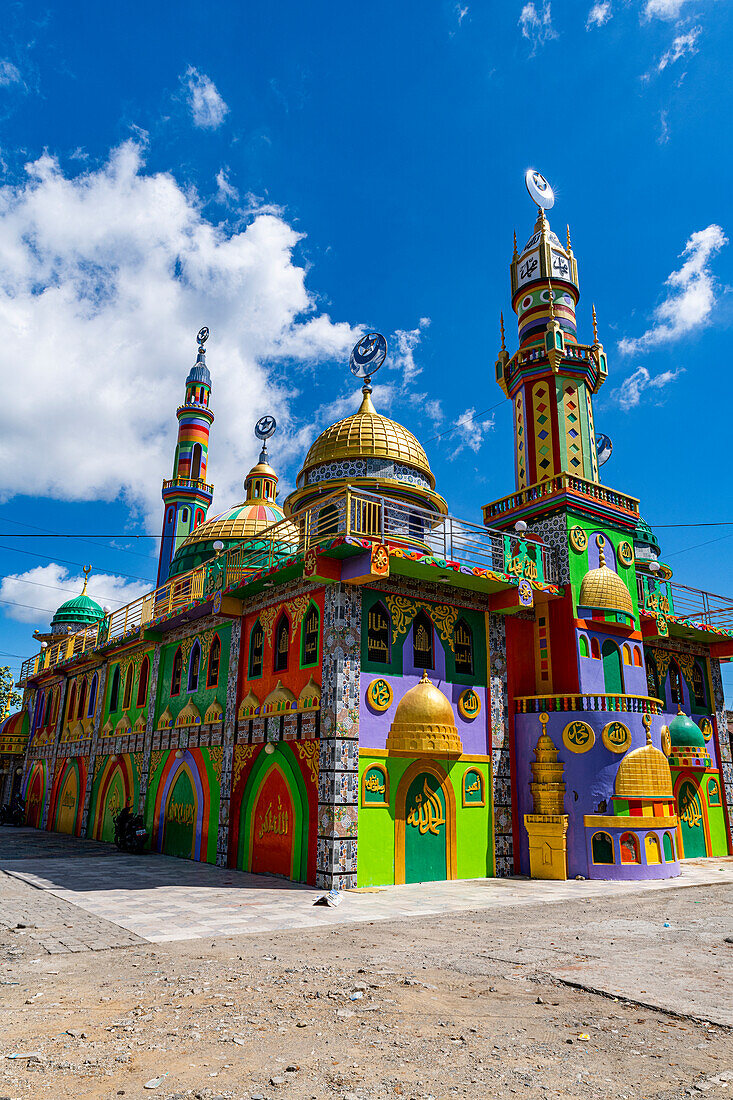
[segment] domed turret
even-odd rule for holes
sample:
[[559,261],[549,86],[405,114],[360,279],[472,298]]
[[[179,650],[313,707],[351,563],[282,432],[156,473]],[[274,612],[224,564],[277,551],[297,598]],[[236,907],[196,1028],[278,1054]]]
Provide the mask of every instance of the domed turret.
[[58,608],[51,621],[51,634],[61,634],[72,633],[97,624],[105,618],[105,612],[99,604],[86,594],[88,579],[91,567],[84,567],[85,580],[81,594],[65,602]]
[[678,714],[669,724],[670,743],[673,750],[696,748],[706,751],[705,740],[700,727],[687,715],[682,712],[681,708],[678,708]]
[[580,606],[606,610],[615,610],[620,611],[633,616],[633,602],[628,589],[620,576],[606,565],[602,541],[599,536],[599,567],[588,571],[582,581],[578,602]]
[[463,747],[455,722],[455,718],[450,701],[427,677],[424,670],[420,682],[408,691],[397,706],[394,719],[389,731],[386,746],[388,751],[402,750],[419,754],[430,753],[462,753]]
[[673,798],[672,780],[669,764],[663,752],[653,746],[649,729],[647,730],[645,746],[629,752],[622,760],[617,773],[615,788],[615,795],[622,799],[669,801]]

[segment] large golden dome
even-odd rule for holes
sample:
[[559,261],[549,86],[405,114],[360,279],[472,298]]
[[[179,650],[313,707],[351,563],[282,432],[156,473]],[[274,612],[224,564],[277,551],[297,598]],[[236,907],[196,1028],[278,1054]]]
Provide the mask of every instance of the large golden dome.
[[306,457],[301,473],[324,463],[354,458],[382,458],[408,465],[424,474],[434,489],[435,481],[424,449],[412,433],[401,425],[377,412],[372,402],[370,393],[366,391],[358,411],[326,429],[313,443]]
[[651,744],[651,734],[647,731],[647,745],[633,751],[624,756],[618,769],[615,786],[615,795],[620,798],[671,801],[673,797],[672,780],[669,764],[664,754]]
[[619,575],[605,564],[605,556],[601,545],[599,549],[599,567],[588,571],[584,577],[582,582],[578,601],[580,606],[622,611],[633,616],[633,604],[631,596],[627,587]]
[[423,671],[422,680],[406,693],[396,708],[394,720],[390,728],[386,744],[388,751],[401,750],[419,754],[432,753],[462,753],[463,747],[455,722],[454,712],[449,699],[427,678],[427,673]]

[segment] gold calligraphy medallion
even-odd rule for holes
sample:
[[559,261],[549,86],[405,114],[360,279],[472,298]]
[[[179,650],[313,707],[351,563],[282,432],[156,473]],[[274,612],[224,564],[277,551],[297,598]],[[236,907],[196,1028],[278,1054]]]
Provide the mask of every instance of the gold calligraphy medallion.
[[612,721],[604,726],[602,733],[602,739],[605,746],[611,751],[615,753],[623,753],[629,748],[631,741],[631,735],[629,730],[623,723],[616,721]]
[[587,723],[580,721],[573,721],[566,726],[563,732],[562,739],[565,746],[568,750],[574,753],[583,753],[588,751],[593,747],[595,740],[595,735],[593,730]]
[[371,708],[379,713],[383,713],[391,706],[393,698],[393,692],[389,683],[382,677],[371,682],[367,689],[367,701]]

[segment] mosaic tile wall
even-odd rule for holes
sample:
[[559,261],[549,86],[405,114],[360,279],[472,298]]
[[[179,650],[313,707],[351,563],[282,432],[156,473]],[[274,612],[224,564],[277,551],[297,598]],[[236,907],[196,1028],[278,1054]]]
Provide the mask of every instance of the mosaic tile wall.
[[569,548],[566,515],[556,515],[540,520],[532,520],[529,531],[538,535],[554,550],[557,569],[557,575],[552,582],[565,586],[570,583]]
[[66,707],[69,680],[65,678],[62,689],[56,725],[54,731],[54,738],[52,746],[47,746],[42,755],[48,759],[48,793],[45,799],[40,824],[41,829],[47,828],[51,800],[50,796],[55,770],[61,731]]
[[726,713],[724,705],[724,694],[719,661],[711,658],[710,663],[713,692],[713,703],[717,722],[721,777],[725,793],[725,798],[729,813],[729,820],[733,819],[733,761],[731,753],[731,742],[728,730]]
[[502,615],[491,613],[489,617],[492,771],[492,784],[494,819],[496,876],[505,877],[514,874],[514,861],[512,819],[512,791],[509,740],[510,734],[508,704],[505,621]]
[[139,792],[138,813],[144,814],[149,777],[150,764],[154,734],[155,716],[160,658],[162,646],[157,646],[154,650],[151,665],[148,692],[148,711],[144,745],[139,780]]
[[356,886],[357,846],[359,697],[361,617],[361,593],[359,589],[337,584],[326,587],[323,632],[323,665],[319,765],[317,864],[316,884],[323,888],[347,889]]
[[83,808],[81,828],[81,836],[86,836],[94,774],[94,768],[97,751],[101,722],[104,706],[108,665],[104,664],[98,670],[99,675],[96,708],[92,733]]
[[232,622],[229,659],[226,703],[223,722],[223,745],[222,768],[220,783],[220,810],[216,860],[217,866],[226,866],[228,858],[229,819],[233,756],[236,730],[237,708],[238,664],[239,660],[242,628],[242,619],[238,618]]

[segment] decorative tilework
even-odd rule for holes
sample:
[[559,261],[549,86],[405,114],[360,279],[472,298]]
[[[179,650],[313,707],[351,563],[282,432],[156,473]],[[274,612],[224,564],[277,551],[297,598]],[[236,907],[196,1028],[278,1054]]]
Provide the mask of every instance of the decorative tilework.
[[[497,878],[514,874],[512,823],[512,802],[509,745],[509,722],[506,668],[506,642],[504,617],[491,612],[489,621],[491,725],[492,739],[492,802],[494,813],[496,872]],[[501,670],[496,667],[497,658],[501,658]]]

